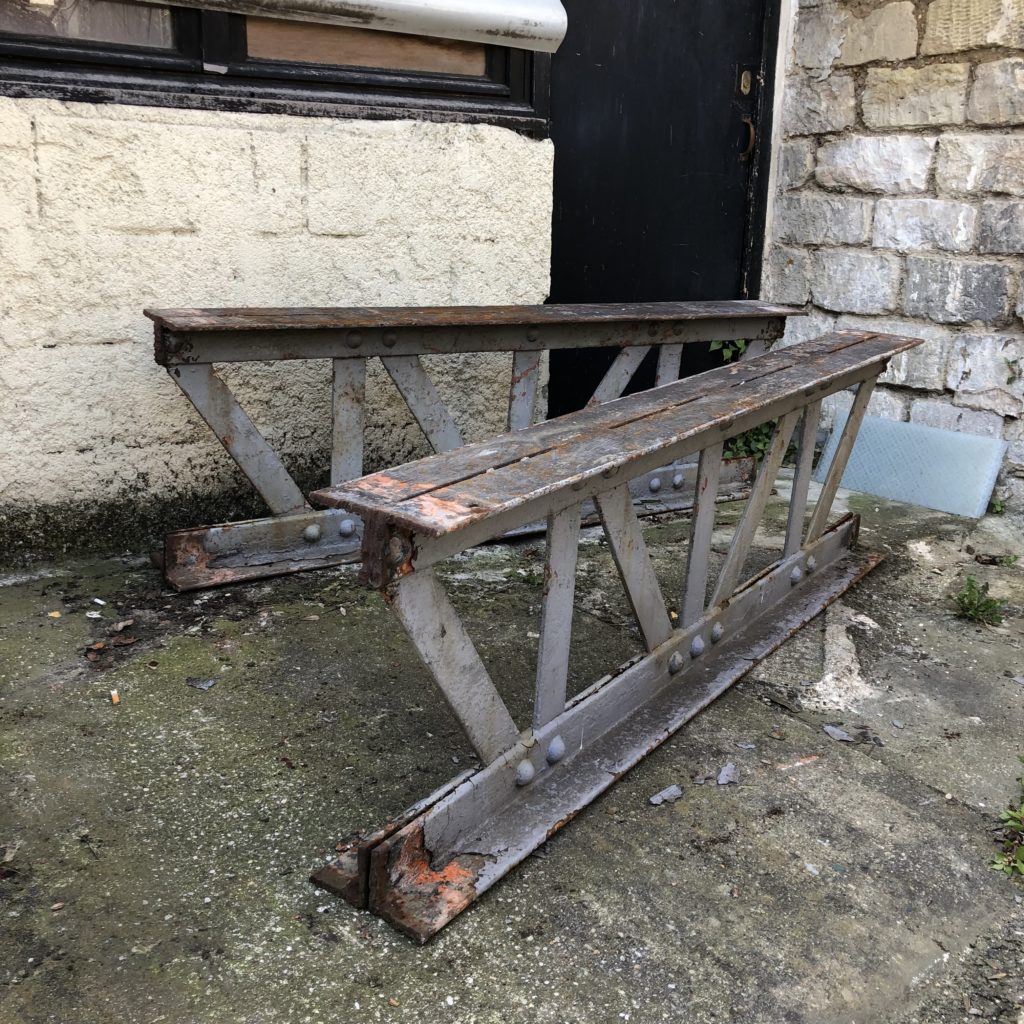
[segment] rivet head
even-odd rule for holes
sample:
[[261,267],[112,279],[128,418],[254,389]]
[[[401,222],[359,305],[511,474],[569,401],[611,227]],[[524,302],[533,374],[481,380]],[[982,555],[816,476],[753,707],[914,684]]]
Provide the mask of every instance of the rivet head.
[[537,329],[533,327],[529,327],[526,332],[526,337],[528,341],[532,343],[537,341],[539,336]]
[[546,753],[546,758],[549,764],[554,764],[561,760],[565,754],[565,743],[561,736],[556,736],[551,740]]
[[172,354],[179,352],[182,346],[182,342],[179,337],[171,336],[165,338],[164,345],[165,349]]
[[713,643],[717,643],[722,637],[724,633],[724,629],[720,621],[713,624],[710,633],[710,638]]
[[791,584],[794,585],[798,584],[803,578],[803,569],[799,566],[795,566],[792,570],[789,577]]
[[673,324],[672,331],[673,335],[678,336],[682,334],[683,328],[681,324],[677,323]]
[[648,327],[648,332],[649,336],[653,337],[657,335],[659,331],[659,326],[657,322],[651,322]]
[[385,347],[390,348],[394,347],[397,341],[397,333],[392,330],[385,331],[382,337],[382,342]]
[[677,674],[683,667],[684,662],[683,657],[677,650],[669,657],[668,667],[670,674]]
[[362,340],[362,334],[357,330],[351,330],[347,336],[346,343],[349,348],[355,349],[361,346]]
[[649,482],[649,490],[653,493],[660,491],[662,484],[660,477],[652,477]]
[[690,646],[690,653],[693,658],[696,658],[703,654],[705,647],[703,639],[699,636],[695,636],[692,640]]
[[524,786],[531,782],[535,776],[535,769],[530,761],[525,759],[520,761],[516,768],[515,778],[517,786]]
[[813,572],[817,566],[816,558],[813,556],[809,556],[806,562],[806,571],[809,573]]
[[676,473],[672,478],[671,482],[673,489],[679,490],[683,486],[684,480],[684,476],[680,473]]
[[356,523],[351,519],[343,519],[339,525],[339,535],[347,537],[352,536],[356,530]]
[[321,527],[317,524],[310,524],[304,528],[302,535],[304,540],[310,543],[313,543],[319,541],[321,537]]

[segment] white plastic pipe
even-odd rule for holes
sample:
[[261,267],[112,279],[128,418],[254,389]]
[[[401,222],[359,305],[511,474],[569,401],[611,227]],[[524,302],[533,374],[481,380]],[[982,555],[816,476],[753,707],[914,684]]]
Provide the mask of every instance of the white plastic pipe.
[[[176,4],[257,16],[343,25],[368,29],[486,43],[537,51],[554,52],[562,41],[567,27],[567,15],[559,0],[205,0],[204,0],[173,0]],[[143,0],[156,3],[166,0]]]

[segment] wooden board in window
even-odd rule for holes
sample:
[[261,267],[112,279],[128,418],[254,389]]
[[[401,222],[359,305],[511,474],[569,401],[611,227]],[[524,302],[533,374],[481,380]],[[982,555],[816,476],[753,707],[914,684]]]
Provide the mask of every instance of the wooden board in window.
[[339,26],[249,16],[246,20],[248,58],[267,60],[480,76],[485,74],[486,47],[482,44]]

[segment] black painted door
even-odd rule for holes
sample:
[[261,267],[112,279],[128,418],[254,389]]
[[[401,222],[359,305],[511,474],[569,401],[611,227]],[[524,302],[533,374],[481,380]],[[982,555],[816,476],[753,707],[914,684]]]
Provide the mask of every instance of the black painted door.
[[[761,197],[766,170],[777,14],[773,0],[564,0],[570,29],[552,63],[551,110],[555,156],[551,302],[614,302],[737,298],[757,294],[763,221]],[[556,415],[582,406],[613,357],[613,352],[552,352],[549,414]],[[708,368],[718,358],[703,349],[687,348],[683,374]],[[651,386],[654,364],[642,368],[633,386]]]

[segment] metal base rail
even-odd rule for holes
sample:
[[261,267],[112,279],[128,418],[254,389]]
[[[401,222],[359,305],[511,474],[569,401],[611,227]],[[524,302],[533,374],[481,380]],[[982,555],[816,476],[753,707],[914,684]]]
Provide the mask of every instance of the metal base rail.
[[[363,474],[366,360],[379,358],[435,453],[461,447],[463,439],[451,410],[446,407],[419,357],[474,352],[513,352],[513,363],[507,415],[508,430],[520,430],[533,422],[544,352],[553,348],[618,347],[620,352],[596,389],[590,404],[600,404],[620,397],[651,347],[658,349],[656,386],[678,378],[684,345],[700,341],[746,339],[751,352],[783,334],[786,317],[800,312],[787,307],[752,301],[636,304],[617,306],[452,307],[425,308],[146,310],[155,325],[155,355],[271,510],[269,517],[170,532],[165,539],[162,568],[171,587],[184,591],[357,561],[363,531],[360,518],[311,508],[281,458],[216,371],[214,364],[257,360],[330,359],[333,367],[331,485],[337,485]],[[652,510],[684,510],[692,506],[692,489],[676,467],[666,465],[635,484],[636,498]],[[745,460],[722,473],[723,501],[747,494],[741,482],[752,475],[753,462]]]
[[[856,551],[859,518],[850,515],[826,530],[829,513],[876,379],[893,355],[920,341],[858,332],[839,332],[731,367],[507,436],[505,446],[475,445],[315,493],[314,500],[359,511],[368,524],[363,543],[363,578],[387,598],[485,767],[459,777],[374,834],[343,843],[338,857],[315,873],[312,880],[386,919],[421,942],[427,940],[628,770],[878,563],[880,556]],[[532,724],[518,729],[432,568],[438,562],[500,532],[532,522],[540,512],[547,517],[547,552]],[[581,506],[592,498],[647,651],[567,701],[567,683]],[[678,624],[674,626],[652,564],[628,488],[620,480],[654,468],[660,458],[682,458],[699,452],[695,501]],[[775,423],[771,441],[717,577],[708,579],[717,486],[725,440],[766,421]],[[793,436],[799,446],[782,553],[767,569],[739,584],[778,471]],[[809,517],[806,503],[822,397],[852,385],[858,387],[837,451]]]

